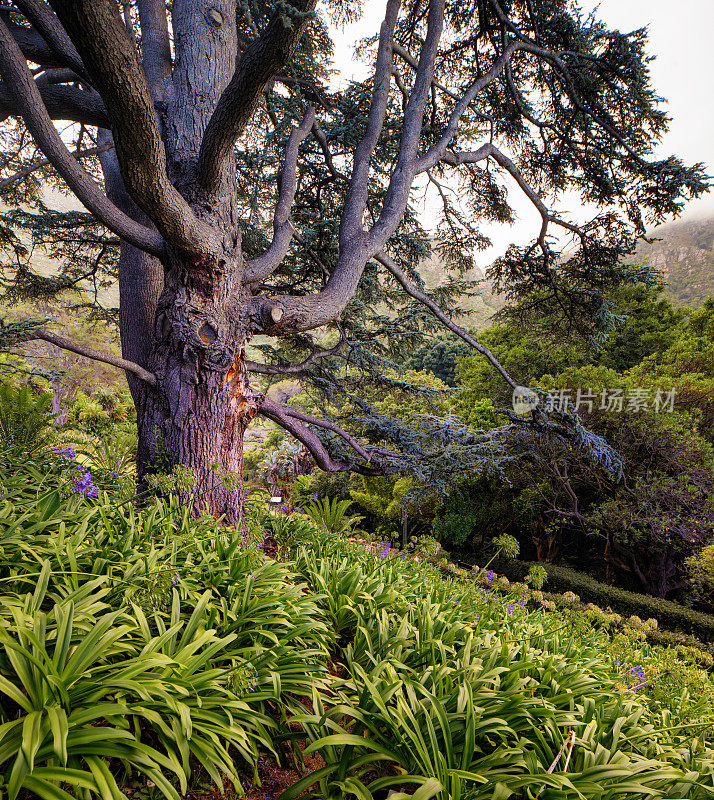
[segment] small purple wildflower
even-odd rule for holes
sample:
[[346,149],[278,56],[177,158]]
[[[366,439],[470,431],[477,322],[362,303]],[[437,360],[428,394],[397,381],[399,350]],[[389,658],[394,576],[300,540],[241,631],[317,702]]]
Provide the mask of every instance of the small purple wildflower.
[[382,559],[386,558],[389,554],[391,549],[391,544],[387,542],[384,542],[379,545],[378,550],[379,555]]
[[630,688],[633,692],[636,692],[643,688],[647,685],[647,676],[643,666],[634,666],[627,670],[623,675],[624,680],[630,679],[634,681],[636,685],[631,685]]
[[74,461],[76,457],[76,451],[70,446],[58,449],[57,452],[62,455],[67,459],[71,461]]
[[490,583],[494,578],[496,573],[492,570],[488,570],[485,574],[484,576],[486,580],[486,581]]
[[506,605],[506,609],[509,615],[514,613],[514,605],[511,603],[507,603]]
[[88,472],[83,472],[71,480],[70,485],[73,491],[90,498],[96,498],[98,495],[98,487],[93,482],[91,474]]

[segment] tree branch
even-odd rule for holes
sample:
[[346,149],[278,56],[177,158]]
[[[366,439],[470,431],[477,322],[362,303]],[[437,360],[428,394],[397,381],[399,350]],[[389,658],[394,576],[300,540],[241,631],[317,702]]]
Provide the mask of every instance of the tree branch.
[[400,0],[388,0],[384,21],[381,26],[375,71],[373,92],[366,130],[355,151],[350,183],[341,220],[339,237],[341,250],[348,247],[354,238],[363,234],[363,220],[367,202],[369,171],[372,157],[384,124],[389,96],[392,73],[392,53],[393,35],[400,7]]
[[43,37],[33,28],[20,25],[11,21],[6,13],[2,17],[8,29],[20,48],[23,54],[29,61],[44,66],[62,67],[66,65],[49,46]]
[[431,168],[442,159],[445,152],[456,134],[461,118],[480,91],[493,82],[501,73],[510,60],[514,52],[525,47],[521,42],[513,40],[506,47],[503,52],[496,60],[490,70],[473,82],[453,111],[448,124],[439,141],[435,144],[417,161],[415,170],[417,174]]
[[198,258],[218,250],[218,239],[212,228],[197,218],[188,204],[168,178],[165,149],[159,131],[152,98],[134,46],[131,41],[116,5],[109,0],[50,0],[53,7],[71,36],[97,89],[104,100],[112,125],[115,147],[125,185],[132,198],[154,223],[167,242],[179,249]]
[[164,96],[164,86],[166,79],[170,76],[172,63],[166,6],[164,0],[139,0],[138,8],[142,40],[142,66],[152,98],[156,101],[161,101]]
[[[42,168],[51,164],[50,160],[46,158],[42,158],[34,161],[21,170],[18,171],[4,179],[0,180],[0,192],[17,181],[28,176],[37,170]],[[99,154],[109,149],[113,148],[113,143],[90,148],[84,150],[71,152],[71,155],[77,159]]]
[[519,386],[518,382],[513,379],[489,348],[480,343],[462,328],[451,320],[428,295],[418,289],[408,278],[402,269],[388,256],[382,252],[375,256],[375,260],[382,264],[394,277],[408,294],[426,306],[436,318],[468,344],[486,357],[508,384],[513,388]]
[[[109,119],[103,103],[98,94],[71,86],[58,86],[50,84],[42,85],[38,82],[37,86],[43,105],[51,119],[70,121],[92,126],[105,127],[109,125]],[[6,85],[0,85],[0,118],[4,119],[10,116],[20,116],[20,112],[11,87]],[[25,57],[21,56],[21,63],[25,64]]]
[[321,440],[306,424],[312,424],[332,431],[342,438],[363,458],[369,462],[378,448],[372,448],[373,452],[369,452],[352,436],[334,424],[326,421],[315,418],[285,407],[265,398],[258,412],[282,427],[303,443],[312,456],[318,466],[325,471],[336,472],[351,471],[369,475],[380,474],[379,468],[333,460]]
[[404,121],[397,164],[393,171],[385,196],[383,207],[379,217],[369,233],[369,248],[374,252],[381,250],[400,222],[407,204],[416,169],[415,160],[423,123],[424,113],[432,82],[435,61],[443,28],[445,0],[430,0],[426,36],[420,55],[413,86],[404,114]]
[[336,353],[344,345],[344,334],[339,343],[332,348],[321,350],[314,350],[308,357],[298,364],[276,365],[265,364],[249,361],[244,362],[248,371],[261,374],[275,375],[284,374],[302,374],[308,366],[315,361]]
[[355,151],[353,166],[340,225],[339,242],[340,253],[336,265],[325,286],[320,292],[303,297],[280,295],[273,298],[256,297],[253,301],[255,318],[261,321],[261,329],[269,335],[279,335],[313,329],[337,317],[354,293],[365,266],[371,254],[368,248],[366,233],[363,228],[363,219],[367,201],[370,164],[382,130],[387,109],[392,73],[392,38],[402,0],[388,0],[385,18],[381,26],[371,104],[365,132]]
[[351,465],[345,462],[334,461],[317,435],[305,425],[287,413],[288,409],[266,398],[262,402],[258,412],[289,432],[306,447],[317,465],[322,469],[329,472],[341,472],[350,471]]
[[0,19],[0,73],[7,86],[11,87],[18,108],[28,129],[43,152],[80,201],[110,229],[126,241],[147,252],[157,255],[163,254],[164,240],[157,232],[152,231],[137,223],[112,204],[92,179],[70,154],[48,115],[39,91],[27,67],[26,62],[17,44]]
[[13,0],[14,3],[39,33],[43,39],[62,64],[68,66],[86,81],[91,82],[80,56],[70,38],[62,27],[56,16],[43,0]]
[[244,284],[264,279],[272,273],[286,256],[293,234],[290,214],[297,187],[297,163],[299,147],[311,130],[314,120],[314,108],[310,107],[299,126],[292,129],[285,151],[285,164],[278,181],[279,195],[274,214],[273,231],[273,240],[269,248],[260,256],[246,263],[243,280]]
[[156,376],[135,363],[113,355],[96,351],[91,348],[73,342],[50,332],[39,329],[21,335],[20,341],[41,340],[46,341],[61,348],[93,360],[112,365],[135,375],[153,387],[157,384]]
[[223,92],[205,130],[199,154],[199,181],[204,190],[210,194],[215,194],[221,187],[225,164],[231,156],[234,144],[251,118],[266,87],[276,75],[290,60],[306,27],[309,16],[316,6],[316,0],[292,0],[291,4],[297,13],[293,18],[290,26],[285,25],[284,12],[276,11],[260,36],[249,45],[242,53],[231,81]]

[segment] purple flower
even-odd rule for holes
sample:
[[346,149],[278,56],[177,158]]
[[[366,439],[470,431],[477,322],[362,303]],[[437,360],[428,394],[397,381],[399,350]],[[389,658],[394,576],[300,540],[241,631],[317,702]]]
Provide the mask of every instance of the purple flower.
[[486,580],[490,583],[494,578],[496,573],[492,570],[488,570],[485,574],[484,576]]
[[514,610],[514,606],[512,603],[508,603],[507,605],[506,603],[506,607],[508,614],[513,614]]
[[385,558],[389,555],[391,548],[391,544],[387,542],[383,542],[378,546],[378,550],[380,558]]
[[64,448],[60,448],[57,452],[62,455],[70,461],[74,461],[76,457],[76,452],[73,448],[68,446]]
[[96,498],[98,495],[98,487],[95,485],[89,472],[82,472],[71,480],[70,485],[71,489],[79,494],[92,498]]

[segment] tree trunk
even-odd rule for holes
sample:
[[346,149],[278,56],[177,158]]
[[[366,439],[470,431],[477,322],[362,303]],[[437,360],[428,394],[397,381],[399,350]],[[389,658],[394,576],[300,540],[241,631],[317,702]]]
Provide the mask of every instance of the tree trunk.
[[245,364],[245,346],[250,337],[250,322],[241,312],[247,298],[246,291],[241,285],[242,260],[237,221],[232,218],[223,229],[229,232],[226,260],[188,263],[177,253],[170,254],[164,290],[158,302],[149,367],[159,380],[156,387],[143,386],[139,407],[139,479],[154,471],[166,472],[177,466],[188,468],[197,479],[193,499],[195,513],[209,512],[217,516],[223,514],[228,524],[237,525],[243,521],[242,464],[244,432],[259,408],[263,396],[251,387]]

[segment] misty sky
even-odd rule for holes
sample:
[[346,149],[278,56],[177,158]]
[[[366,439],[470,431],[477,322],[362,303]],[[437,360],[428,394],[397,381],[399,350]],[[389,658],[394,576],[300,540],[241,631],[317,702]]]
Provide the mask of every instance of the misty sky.
[[[627,32],[645,26],[649,32],[649,52],[657,57],[650,65],[654,86],[657,92],[668,101],[667,110],[672,119],[669,131],[657,151],[658,157],[676,153],[687,163],[704,162],[710,172],[714,174],[714,95],[708,86],[714,60],[712,40],[714,33],[714,0],[678,0],[675,14],[670,0],[585,0],[580,0],[580,6],[589,11],[599,6],[598,16],[611,28]],[[385,0],[365,0],[363,19],[341,31],[335,31],[337,64],[343,80],[350,77],[365,77],[371,67],[352,60],[350,56],[354,42],[378,31],[385,8]],[[518,222],[511,227],[489,228],[487,232],[495,246],[477,259],[481,265],[487,264],[512,241],[526,242],[538,230],[539,220],[538,213],[519,197],[516,188],[509,193],[518,216]],[[682,218],[694,218],[714,213],[714,190],[688,206]],[[575,207],[567,209],[574,219],[588,217],[592,215]],[[568,202],[578,205],[578,198],[569,198]],[[564,201],[559,204],[559,210],[564,211]]]

